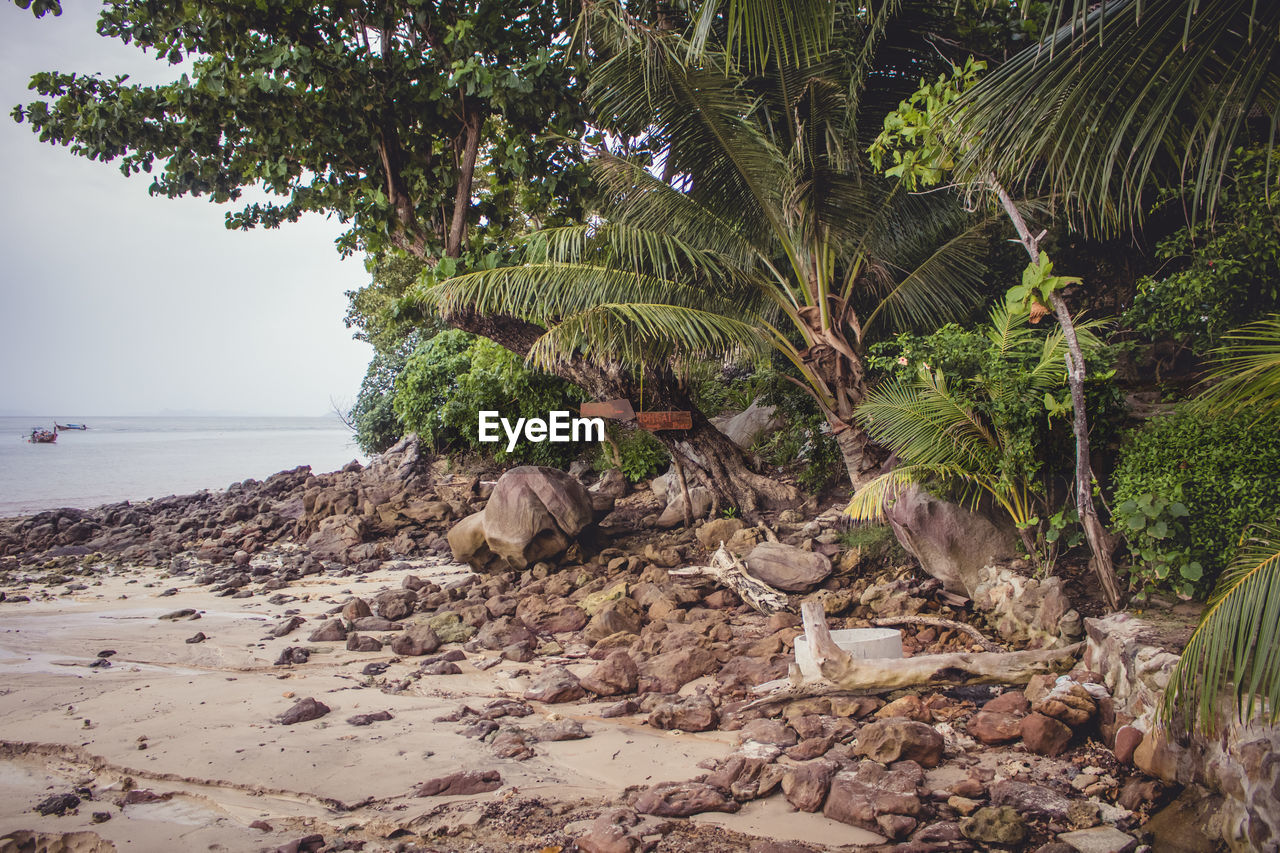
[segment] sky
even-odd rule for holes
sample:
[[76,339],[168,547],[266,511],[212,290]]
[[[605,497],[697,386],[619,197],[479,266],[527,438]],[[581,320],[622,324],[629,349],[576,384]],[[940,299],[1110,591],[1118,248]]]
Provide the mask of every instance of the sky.
[[97,2],[64,0],[62,16],[39,18],[5,0],[0,3],[0,298],[0,415],[38,415],[78,421],[94,415],[218,414],[233,415],[317,416],[353,401],[371,353],[341,322],[348,302],[343,294],[369,280],[359,257],[341,260],[333,244],[342,227],[318,215],[273,230],[227,231],[222,223],[228,207],[193,198],[173,200],[148,196],[149,175],[125,178],[114,165],[90,161],[43,142],[8,116],[13,106],[34,99],[26,87],[34,71],[129,73],[136,82],[165,82],[181,72],[137,49],[96,35]]

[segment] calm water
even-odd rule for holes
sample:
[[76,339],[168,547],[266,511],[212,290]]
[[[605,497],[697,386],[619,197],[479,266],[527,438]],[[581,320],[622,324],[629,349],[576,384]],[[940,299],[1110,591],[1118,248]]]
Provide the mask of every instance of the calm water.
[[336,418],[195,418],[186,417],[58,419],[89,425],[89,430],[61,432],[55,445],[31,445],[24,440],[34,425],[52,429],[53,418],[25,417],[0,417],[0,518],[58,507],[87,508],[110,502],[143,499],[224,487],[247,478],[261,479],[281,470],[309,464],[317,474],[338,469],[353,459],[366,460],[353,442],[352,435]]

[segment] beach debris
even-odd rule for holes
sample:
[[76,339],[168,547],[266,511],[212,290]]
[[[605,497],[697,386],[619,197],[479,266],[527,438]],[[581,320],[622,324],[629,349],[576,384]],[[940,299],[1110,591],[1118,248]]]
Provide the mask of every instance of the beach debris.
[[278,717],[276,721],[283,725],[291,725],[317,719],[328,714],[331,709],[323,703],[311,697],[306,697],[299,700],[288,710]]
[[704,576],[710,578],[734,591],[741,599],[758,611],[767,615],[788,608],[787,596],[760,579],[748,574],[746,565],[721,543],[706,566],[691,566],[672,570],[668,573],[674,577]]
[[56,815],[61,817],[68,811],[75,810],[82,800],[74,794],[68,793],[52,795],[41,801],[34,809],[44,816]]

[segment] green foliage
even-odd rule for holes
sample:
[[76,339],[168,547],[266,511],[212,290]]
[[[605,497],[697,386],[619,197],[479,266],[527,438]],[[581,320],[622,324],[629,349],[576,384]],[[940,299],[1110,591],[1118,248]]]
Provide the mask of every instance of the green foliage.
[[1046,252],[1040,251],[1038,262],[1029,264],[1023,271],[1021,283],[1007,291],[1006,298],[1011,307],[1027,310],[1035,303],[1047,306],[1051,301],[1053,294],[1069,285],[1080,283],[1081,279],[1077,277],[1058,276],[1053,274],[1053,265]]
[[1240,533],[1247,525],[1269,521],[1280,512],[1280,416],[1274,413],[1261,420],[1249,412],[1227,417],[1207,417],[1190,406],[1171,415],[1154,419],[1134,435],[1123,450],[1115,476],[1116,528],[1127,537],[1134,562],[1131,572],[1133,582],[1143,587],[1162,586],[1187,594],[1205,595],[1237,553]]
[[[1052,428],[1071,407],[1062,401],[1066,386],[1065,345],[1061,329],[1034,330],[1025,313],[998,307],[984,330],[969,332],[951,326],[920,340],[900,335],[898,356],[887,347],[881,348],[876,362],[896,373],[916,367],[916,375],[885,382],[870,393],[857,412],[873,437],[898,454],[902,464],[859,489],[847,510],[856,520],[875,520],[882,517],[884,505],[904,484],[915,483],[943,489],[959,500],[990,499],[1009,516],[1044,569],[1050,568],[1070,518],[1060,513],[1051,521],[1047,484],[1063,461],[1053,453]],[[1082,348],[1095,354],[1101,346],[1089,325],[1077,326]]]
[[1163,719],[1182,731],[1196,727],[1212,737],[1218,734],[1224,722],[1220,697],[1228,682],[1232,683],[1234,717],[1247,722],[1257,713],[1273,726],[1280,718],[1280,526],[1261,525],[1246,531],[1234,560],[1222,577],[1175,669],[1161,710]]
[[[884,118],[883,129],[868,151],[873,167],[888,176],[898,178],[911,190],[935,186],[947,178],[955,166],[955,154],[943,113],[971,85],[986,68],[986,63],[969,56],[962,67],[952,66],[949,73],[944,72],[932,83],[921,78],[919,88]],[[885,166],[887,157],[893,164]]]
[[1255,416],[1269,414],[1280,408],[1280,314],[1265,319],[1224,335],[1224,345],[1215,351],[1215,361],[1209,380],[1211,387],[1196,400],[1196,405],[1210,413],[1252,411]]
[[1217,221],[1183,227],[1157,245],[1156,256],[1176,271],[1141,278],[1133,304],[1124,317],[1126,324],[1152,338],[1170,337],[1202,353],[1218,343],[1225,331],[1280,309],[1280,210],[1273,185],[1280,161],[1264,147],[1236,151],[1229,179],[1220,192]]
[[60,16],[62,12],[60,0],[14,0],[15,4],[20,8],[25,9],[30,9],[37,18],[41,18],[46,14],[51,13],[55,16]]
[[878,554],[887,551],[892,544],[896,544],[896,538],[891,527],[886,524],[861,524],[839,534],[838,543],[849,549],[857,549],[869,554]]
[[606,428],[613,445],[604,444],[595,460],[594,468],[601,472],[616,467],[620,469],[628,482],[635,483],[652,478],[670,465],[671,457],[666,448],[648,431],[638,428],[624,428],[610,422]]
[[[520,0],[426,4],[413,0],[374,0],[354,6],[267,0],[252,3],[113,1],[100,12],[98,32],[190,69],[168,84],[134,85],[126,77],[45,72],[33,76],[31,87],[41,99],[12,111],[47,143],[65,145],[76,155],[117,164],[125,175],[149,173],[153,196],[205,196],[218,203],[237,202],[249,187],[263,191],[268,199],[246,204],[226,217],[230,228],[273,227],[313,211],[336,215],[351,228],[338,242],[343,252],[401,247],[423,258],[457,256],[470,263],[501,246],[512,232],[578,215],[586,184],[574,138],[584,129],[580,78],[566,61],[573,12],[569,3]],[[473,181],[462,166],[470,139],[481,154]],[[469,232],[450,229],[455,203],[460,204]],[[35,0],[37,15],[51,0]]]
[[387,349],[376,350],[368,366],[356,401],[349,412],[348,420],[355,427],[357,444],[365,454],[381,453],[397,441],[405,432],[395,409],[396,381],[408,358],[418,345],[417,335],[411,335]]
[[505,439],[496,443],[478,442],[478,412],[492,409],[513,422],[520,417],[546,417],[549,410],[576,410],[582,399],[581,392],[562,380],[527,368],[515,354],[491,341],[451,329],[421,343],[408,360],[396,383],[395,411],[406,430],[414,431],[437,451],[473,451],[487,455],[502,463],[525,463],[564,467],[583,450],[573,443],[527,442],[522,439],[511,453],[507,452]]
[[388,352],[396,348],[416,330],[422,329],[427,336],[441,330],[439,320],[434,318],[404,318],[397,309],[403,296],[418,280],[424,268],[423,261],[398,252],[388,251],[366,258],[365,266],[371,277],[371,282],[360,289],[346,292],[349,304],[344,322],[347,327],[355,329],[353,337],[371,344],[376,352]]

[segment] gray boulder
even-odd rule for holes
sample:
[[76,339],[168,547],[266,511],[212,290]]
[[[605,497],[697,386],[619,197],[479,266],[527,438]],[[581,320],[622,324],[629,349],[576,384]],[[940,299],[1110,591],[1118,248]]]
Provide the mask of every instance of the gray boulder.
[[582,530],[593,521],[592,501],[581,483],[561,470],[538,466],[521,466],[508,471],[499,479],[483,512],[483,533],[488,549],[515,569],[523,569],[535,562],[555,556],[567,549]]
[[924,572],[941,581],[946,591],[972,598],[980,581],[979,574],[984,567],[1017,556],[1016,536],[1010,528],[996,524],[983,515],[935,497],[914,485],[899,494],[886,511],[886,516],[900,544],[919,561]]
[[826,579],[833,572],[830,559],[820,553],[804,551],[799,548],[779,542],[762,542],[754,547],[745,559],[746,569],[748,574],[778,589],[790,592],[802,592],[809,591]]

